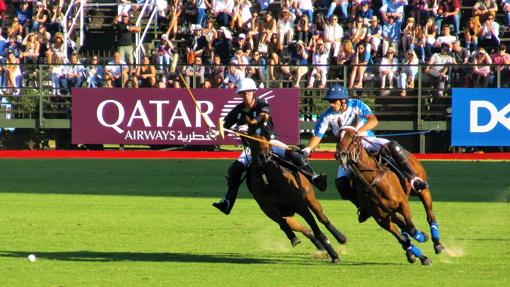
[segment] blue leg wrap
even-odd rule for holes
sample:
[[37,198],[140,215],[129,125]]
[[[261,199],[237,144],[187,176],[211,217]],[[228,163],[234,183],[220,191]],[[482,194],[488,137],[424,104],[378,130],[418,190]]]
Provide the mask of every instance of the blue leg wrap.
[[416,229],[415,235],[413,236],[418,242],[423,243],[425,239],[424,235]]
[[439,240],[440,236],[439,237],[439,232],[437,223],[433,222],[432,223],[430,226],[431,234],[433,240],[435,241]]
[[415,256],[419,258],[421,258],[423,255],[420,249],[417,247],[411,244],[411,245],[407,250],[409,251]]

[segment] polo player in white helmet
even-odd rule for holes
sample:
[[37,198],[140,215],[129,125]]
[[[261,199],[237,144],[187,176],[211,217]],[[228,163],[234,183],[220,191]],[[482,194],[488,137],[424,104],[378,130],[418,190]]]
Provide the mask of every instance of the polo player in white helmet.
[[[283,158],[287,158],[302,171],[305,176],[321,191],[325,191],[327,187],[327,179],[325,174],[319,175],[315,173],[310,164],[303,155],[298,152],[287,150],[285,144],[275,139],[274,126],[271,115],[271,109],[269,103],[255,97],[255,93],[258,89],[254,81],[249,78],[244,78],[239,81],[236,92],[243,97],[243,103],[239,104],[231,110],[225,118],[223,127],[230,130],[233,125],[241,131],[246,125],[247,116],[250,120],[254,120],[260,121],[267,117],[266,127],[270,131],[269,142],[274,143],[280,146],[272,145],[272,152]],[[228,188],[225,197],[218,202],[213,203],[214,206],[227,215],[230,213],[236,199],[239,187],[242,181],[242,175],[249,165],[251,155],[244,150],[238,158],[231,165],[228,170],[227,180]]]

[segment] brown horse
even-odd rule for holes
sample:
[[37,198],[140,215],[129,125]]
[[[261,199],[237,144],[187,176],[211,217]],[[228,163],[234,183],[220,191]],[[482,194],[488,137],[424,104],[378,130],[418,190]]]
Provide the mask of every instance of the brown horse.
[[[248,134],[262,141],[247,140],[251,151],[251,162],[247,174],[247,186],[261,209],[267,216],[278,224],[294,246],[300,242],[293,231],[302,232],[319,250],[326,250],[334,263],[339,262],[340,258],[325,235],[320,230],[310,210],[314,212],[322,223],[331,231],[337,240],[342,244],[346,242],[346,237],[334,227],[324,213],[320,204],[317,200],[312,185],[304,175],[290,170],[281,166],[273,157],[270,146],[264,137],[253,133],[254,128],[250,125]],[[310,227],[305,227],[292,216],[296,213],[303,217]]]
[[363,139],[357,135],[357,129],[351,126],[343,126],[340,133],[338,135],[338,139],[335,156],[340,164],[351,169],[353,173],[353,187],[361,207],[372,215],[377,223],[395,236],[406,252],[407,259],[410,263],[414,263],[417,256],[423,265],[430,265],[431,261],[422,253],[420,249],[412,244],[411,237],[421,242],[428,240],[426,234],[419,232],[413,223],[411,213],[408,202],[408,194],[403,188],[397,175],[370,155],[363,147],[362,142]]

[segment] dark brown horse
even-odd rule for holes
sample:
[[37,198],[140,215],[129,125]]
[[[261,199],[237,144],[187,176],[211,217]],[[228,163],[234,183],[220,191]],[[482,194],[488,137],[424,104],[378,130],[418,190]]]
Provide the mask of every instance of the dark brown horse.
[[413,223],[411,213],[408,202],[408,197],[409,191],[404,190],[397,175],[390,169],[382,164],[368,153],[362,144],[363,138],[357,135],[357,129],[351,126],[343,126],[338,136],[338,141],[336,151],[336,157],[339,163],[353,172],[353,187],[361,207],[372,215],[377,223],[382,227],[394,235],[402,246],[406,253],[407,258],[410,263],[414,263],[417,256],[423,265],[430,265],[431,261],[422,253],[420,249],[412,244],[411,237],[423,243],[428,239],[426,234],[419,232]]
[[[300,232],[310,239],[318,249],[326,250],[334,263],[339,262],[339,257],[327,238],[320,230],[310,210],[314,212],[322,223],[331,231],[337,240],[342,244],[346,242],[345,236],[334,227],[324,213],[320,204],[316,199],[313,187],[306,177],[300,173],[295,172],[283,167],[273,157],[270,144],[264,142],[266,138],[251,132],[255,129],[251,125],[248,134],[253,137],[260,139],[261,141],[248,140],[251,153],[251,162],[247,174],[247,186],[259,206],[266,215],[278,224],[294,246],[300,242],[293,231]],[[295,212],[303,217],[310,228],[304,226],[294,218]]]

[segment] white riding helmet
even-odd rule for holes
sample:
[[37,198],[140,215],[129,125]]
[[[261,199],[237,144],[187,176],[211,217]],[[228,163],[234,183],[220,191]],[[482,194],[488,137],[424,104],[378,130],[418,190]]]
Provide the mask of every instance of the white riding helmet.
[[238,93],[246,91],[257,91],[258,89],[254,81],[250,78],[244,78],[239,81],[238,87],[236,91],[236,93]]

